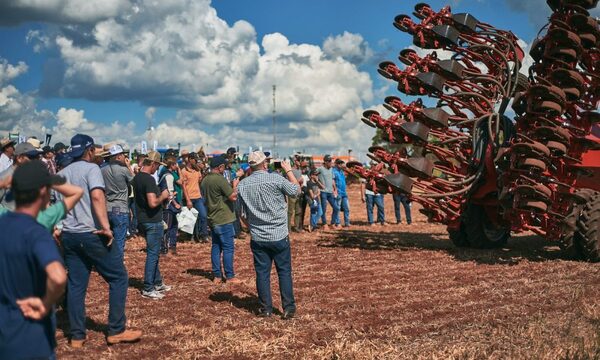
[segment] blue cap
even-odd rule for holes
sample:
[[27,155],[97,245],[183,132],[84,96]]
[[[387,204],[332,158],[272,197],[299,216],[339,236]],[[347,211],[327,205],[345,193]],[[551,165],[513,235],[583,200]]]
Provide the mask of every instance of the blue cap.
[[241,165],[240,163],[240,167],[245,173],[250,167],[250,165],[246,163],[242,163]]
[[65,153],[58,153],[56,157],[56,164],[62,168],[64,168],[70,164],[71,162],[72,164],[73,159],[69,154]]
[[77,134],[71,138],[71,146],[70,150],[69,155],[74,159],[80,158],[84,154],[85,150],[94,145],[94,141],[92,137],[82,134]]

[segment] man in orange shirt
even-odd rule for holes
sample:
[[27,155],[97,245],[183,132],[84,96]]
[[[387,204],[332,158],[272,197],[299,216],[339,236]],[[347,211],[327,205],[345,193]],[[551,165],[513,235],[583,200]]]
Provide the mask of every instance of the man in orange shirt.
[[194,233],[194,239],[197,241],[208,242],[208,230],[207,211],[205,203],[200,190],[200,185],[202,178],[198,164],[198,157],[196,153],[189,153],[185,168],[181,172],[181,178],[183,183],[185,200],[188,209],[195,208],[198,212],[198,216]]

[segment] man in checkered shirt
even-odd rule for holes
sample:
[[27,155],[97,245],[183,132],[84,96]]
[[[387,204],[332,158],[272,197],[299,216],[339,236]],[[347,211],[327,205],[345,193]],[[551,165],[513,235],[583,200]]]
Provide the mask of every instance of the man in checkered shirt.
[[242,219],[250,229],[251,237],[251,246],[256,274],[256,285],[260,303],[262,308],[258,315],[262,317],[270,317],[272,313],[272,303],[270,283],[270,275],[273,261],[277,270],[283,310],[282,319],[290,319],[294,317],[296,308],[293,291],[291,268],[291,253],[289,240],[286,196],[298,196],[302,192],[299,184],[292,171],[290,163],[286,160],[281,163],[287,179],[275,173],[268,173],[266,155],[261,151],[255,151],[249,155],[249,163],[253,171],[250,176],[241,180],[238,186],[238,200],[245,215]]

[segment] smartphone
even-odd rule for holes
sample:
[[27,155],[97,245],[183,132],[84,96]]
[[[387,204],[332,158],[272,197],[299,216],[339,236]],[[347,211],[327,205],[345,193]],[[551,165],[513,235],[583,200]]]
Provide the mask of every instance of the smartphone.
[[281,163],[281,161],[275,161],[274,164],[274,168],[276,169],[280,169],[282,168]]

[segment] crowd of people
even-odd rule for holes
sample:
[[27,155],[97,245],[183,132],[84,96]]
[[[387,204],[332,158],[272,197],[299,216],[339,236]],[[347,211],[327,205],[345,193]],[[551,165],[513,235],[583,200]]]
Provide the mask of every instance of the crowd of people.
[[[186,208],[197,215],[192,237],[196,242],[210,242],[213,282],[235,284],[240,282],[234,270],[235,238],[250,236],[260,308],[259,317],[270,317],[273,313],[270,282],[271,267],[274,263],[278,273],[283,319],[293,318],[296,311],[293,289],[289,233],[351,226],[347,186],[348,173],[343,160],[325,156],[321,167],[310,166],[299,155],[280,161],[272,159],[270,154],[258,150],[248,154],[247,163],[241,163],[235,147],[229,148],[225,153],[208,158],[204,153],[169,150],[163,155],[155,151],[137,155],[133,164],[125,147],[116,143],[97,145],[89,135],[77,134],[70,140],[70,146],[58,143],[51,147],[34,138],[18,144],[8,139],[0,140],[0,229],[0,322],[8,325],[0,331],[0,357],[53,357],[55,347],[53,306],[61,299],[70,323],[70,346],[82,348],[86,342],[85,301],[91,271],[96,270],[109,285],[108,344],[139,341],[142,331],[126,328],[125,308],[128,284],[128,275],[124,260],[127,238],[142,236],[146,242],[146,257],[141,297],[161,301],[172,288],[165,280],[160,270],[161,255],[176,254],[179,237],[178,215]],[[361,182],[361,199],[366,205],[369,225],[385,224],[383,195],[375,193]],[[393,195],[397,222],[401,221],[400,206],[404,206],[407,224],[411,224],[410,201],[401,195]],[[373,218],[373,207],[377,206],[377,222]],[[39,347],[26,346],[31,342],[41,343]],[[328,207],[332,207],[329,222],[327,216]],[[305,227],[304,218],[309,217],[309,224]]]

